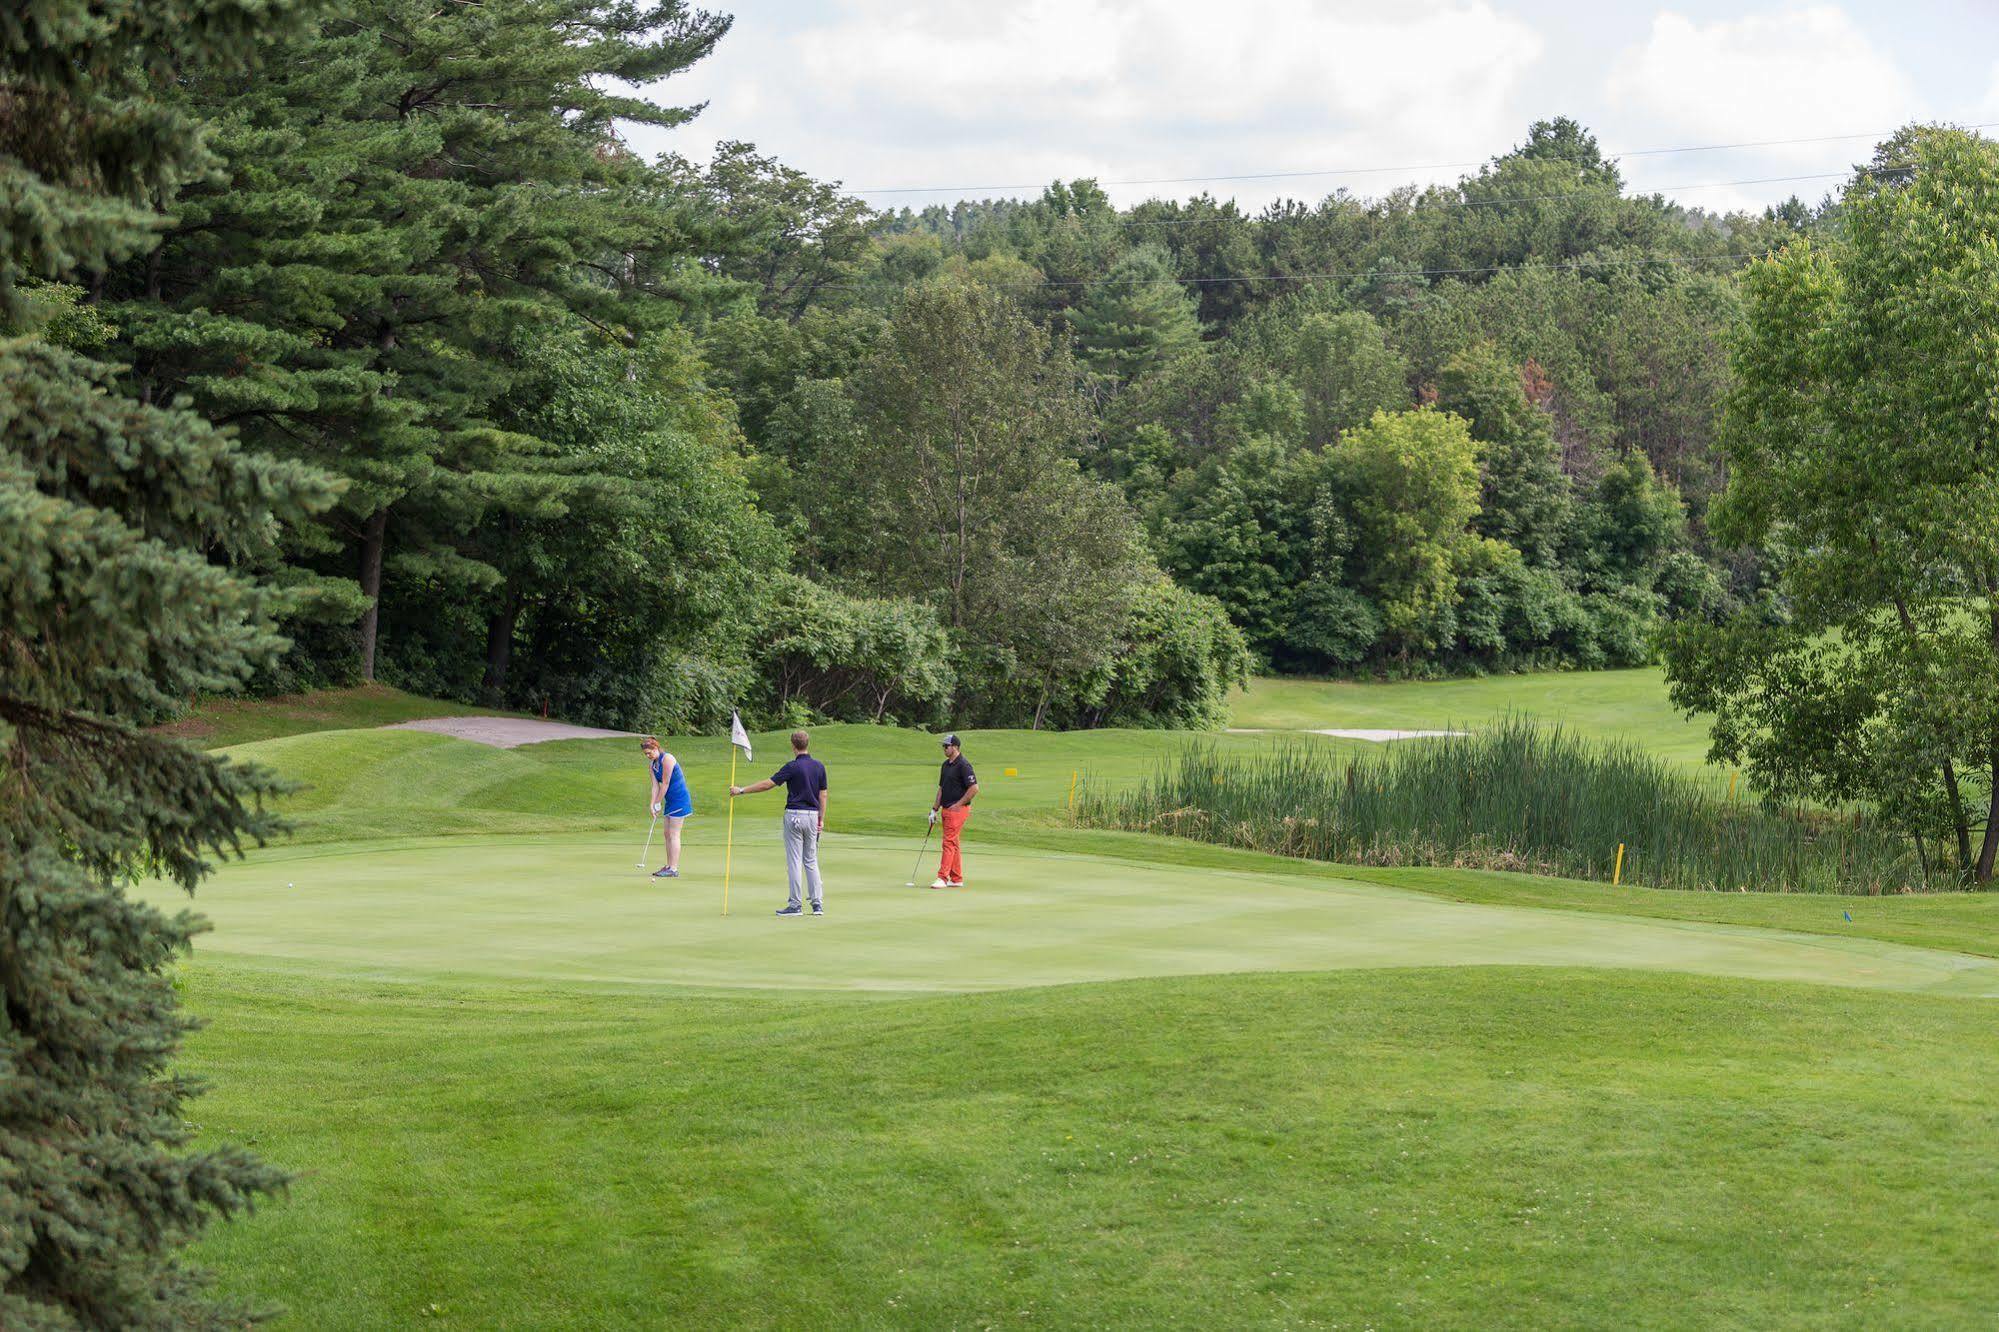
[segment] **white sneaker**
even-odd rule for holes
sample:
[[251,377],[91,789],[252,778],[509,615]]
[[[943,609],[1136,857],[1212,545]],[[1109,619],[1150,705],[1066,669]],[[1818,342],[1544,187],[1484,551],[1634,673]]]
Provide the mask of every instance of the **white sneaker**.
[[933,889],[941,889],[951,887],[950,883],[940,876],[928,886]]

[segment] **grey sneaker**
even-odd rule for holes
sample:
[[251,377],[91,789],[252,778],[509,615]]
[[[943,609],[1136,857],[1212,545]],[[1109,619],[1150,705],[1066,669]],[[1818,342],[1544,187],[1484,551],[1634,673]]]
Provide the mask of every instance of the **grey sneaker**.
[[788,905],[775,911],[775,915],[779,917],[796,917],[804,914],[801,906],[795,905]]
[[811,907],[811,914],[816,917],[824,916],[823,902],[814,902]]
[[679,878],[679,873],[677,869],[668,867],[663,867],[654,873],[652,877],[657,878]]

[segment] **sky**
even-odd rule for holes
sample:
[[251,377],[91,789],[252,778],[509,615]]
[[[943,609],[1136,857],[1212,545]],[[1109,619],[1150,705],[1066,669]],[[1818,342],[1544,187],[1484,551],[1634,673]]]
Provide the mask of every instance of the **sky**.
[[[1630,186],[1715,210],[1822,197],[1881,134],[1913,119],[1999,123],[1999,0],[1846,0],[1842,3],[1685,0],[1667,5],[1610,0],[744,0],[704,0],[734,15],[734,27],[707,61],[646,91],[656,102],[707,105],[694,121],[669,131],[634,126],[628,137],[637,150],[706,160],[718,141],[739,140],[881,207],[1036,194],[1049,180],[1097,177],[1119,204],[1208,193],[1254,210],[1278,198],[1316,200],[1340,188],[1371,196],[1405,183],[1450,182],[1521,141],[1533,120],[1566,114],[1582,122],[1621,163]],[[1829,137],[1834,141],[1640,155],[1634,151]],[[1274,179],[1218,179],[1264,173],[1297,173]]]

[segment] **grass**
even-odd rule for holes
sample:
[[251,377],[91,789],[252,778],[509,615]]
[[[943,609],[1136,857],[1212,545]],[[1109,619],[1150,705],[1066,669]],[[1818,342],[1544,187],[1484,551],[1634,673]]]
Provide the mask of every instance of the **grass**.
[[338,982],[206,968],[189,980],[189,1001],[214,1022],[195,1042],[194,1063],[219,1081],[199,1110],[205,1135],[245,1140],[306,1172],[290,1200],[217,1232],[203,1252],[234,1291],[291,1307],[295,1325],[338,1328],[967,1327],[1275,1327],[1982,1326],[1999,1296],[1989,1239],[1998,1223],[1999,1038],[1982,1004],[1633,973],[1473,969],[1155,980],[880,1003],[849,998]]
[[[301,838],[223,868],[196,902],[217,924],[179,974],[199,1031],[182,1066],[214,1087],[192,1110],[201,1143],[244,1142],[301,1174],[291,1196],[212,1233],[200,1252],[229,1292],[290,1309],[284,1327],[485,1328],[1166,1326],[1477,1327],[1982,1325],[1999,1292],[1987,1251],[1999,1214],[1999,1034],[1979,996],[1999,991],[1999,896],[1881,898],[1678,893],[1454,870],[1341,868],[1172,839],[1069,827],[1061,812],[1073,771],[1097,785],[1132,782],[1192,744],[1247,758],[1304,742],[1335,758],[1374,749],[1315,737],[968,734],[986,789],[971,825],[966,893],[904,890],[937,760],[928,736],[828,727],[815,737],[834,777],[828,919],[776,922],[775,797],[738,811],[734,915],[718,915],[724,745],[674,740],[695,787],[684,880],[669,888],[634,873],[646,784],[626,742],[579,741],[500,751],[421,733],[335,729],[234,749],[310,783],[291,803]],[[779,747],[763,736],[747,778],[774,768]]]
[[1662,759],[1689,768],[1703,767],[1709,741],[1705,722],[1685,717],[1668,701],[1662,674],[1656,667],[1619,671],[1534,673],[1427,682],[1380,683],[1273,678],[1258,678],[1234,698],[1234,727],[1293,731],[1326,728],[1439,729],[1479,725],[1511,714],[1559,725],[1587,739],[1631,739]]
[[[642,759],[633,740],[557,741],[503,751],[425,732],[357,730],[293,736],[232,749],[230,756],[275,768],[307,788],[282,806],[299,824],[295,839],[310,842],[449,834],[506,834],[627,828],[643,813],[648,788]],[[1136,781],[1164,755],[1209,742],[1229,753],[1262,753],[1280,741],[1255,735],[1210,737],[1145,731],[1107,731],[1076,734],[966,731],[962,737],[981,777],[980,822],[1058,822],[1071,785],[1085,771],[1098,782]],[[814,729],[814,749],[830,766],[831,827],[850,831],[921,830],[935,787],[940,750],[926,734],[871,726],[837,725]],[[725,809],[732,753],[724,737],[682,737],[669,742],[685,768],[699,819],[711,819]],[[739,783],[770,775],[790,752],[782,733],[753,736],[755,760],[736,765]],[[1364,743],[1313,738],[1328,753],[1356,752]]]
[[[1297,745],[1245,756],[1197,747],[1183,750],[1140,785],[1091,789],[1077,805],[1077,818],[1091,826],[1166,833],[1320,860],[1370,865],[1433,865],[1506,869],[1697,890],[1855,893],[1873,895],[1926,889],[1926,861],[1911,841],[1862,818],[1770,811],[1753,801],[1731,801],[1630,741],[1589,741],[1511,714],[1466,735],[1389,748],[1358,758]],[[1944,848],[1934,847],[1929,863],[1943,864]]]
[[1609,959],[1628,968],[1999,997],[1999,962],[1822,933],[1788,933],[1453,902],[1354,882],[1335,872],[1287,877],[1246,865],[1223,869],[975,843],[968,857],[969,890],[953,893],[905,888],[921,839],[837,833],[824,846],[829,915],[825,920],[772,921],[785,892],[774,801],[765,801],[755,817],[739,820],[729,918],[720,916],[723,829],[711,820],[691,829],[680,881],[659,884],[633,869],[643,833],[411,841],[286,848],[225,869],[201,890],[201,908],[218,926],[200,954],[237,964],[371,980],[401,976],[465,981],[913,992],[993,989],[1173,975],[1466,964],[1578,966]]

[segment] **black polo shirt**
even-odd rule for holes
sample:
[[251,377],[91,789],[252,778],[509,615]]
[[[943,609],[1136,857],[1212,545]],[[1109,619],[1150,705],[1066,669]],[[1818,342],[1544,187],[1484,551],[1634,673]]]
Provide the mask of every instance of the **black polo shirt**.
[[819,794],[828,788],[827,773],[823,763],[807,754],[798,754],[771,776],[772,785],[784,785],[787,789],[786,810],[819,810]]
[[941,807],[950,807],[961,801],[970,787],[977,781],[973,768],[961,753],[957,758],[945,760],[941,766],[939,782]]

